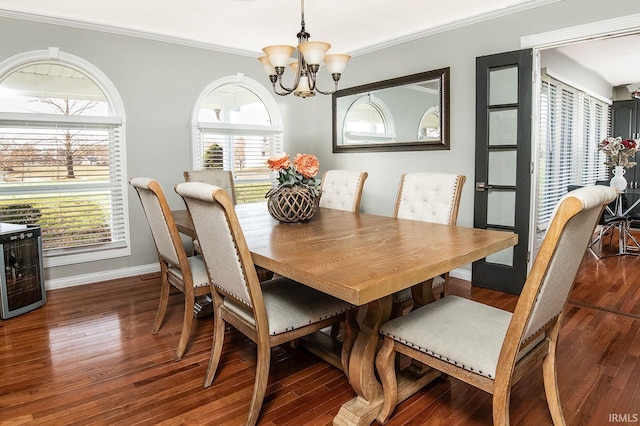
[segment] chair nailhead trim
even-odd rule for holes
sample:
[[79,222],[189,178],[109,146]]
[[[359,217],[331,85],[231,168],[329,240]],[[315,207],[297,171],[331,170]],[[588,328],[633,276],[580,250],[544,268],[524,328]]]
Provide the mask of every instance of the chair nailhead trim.
[[414,344],[403,339],[397,336],[381,331],[381,335],[382,334],[391,338],[405,345],[432,356],[445,361],[462,368],[477,374],[493,379],[493,376],[490,374],[486,374],[481,370],[475,371],[472,367],[468,367],[454,360],[450,359],[432,351]]

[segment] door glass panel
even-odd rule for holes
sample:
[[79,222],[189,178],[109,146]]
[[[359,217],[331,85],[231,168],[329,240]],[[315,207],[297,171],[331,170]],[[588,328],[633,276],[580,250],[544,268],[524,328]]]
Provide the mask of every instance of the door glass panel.
[[503,191],[489,190],[488,194],[487,217],[487,226],[495,225],[511,227],[515,226],[515,191]]
[[497,110],[490,111],[489,116],[489,146],[508,145],[517,145],[517,108],[511,108],[513,109]]
[[490,263],[499,264],[509,266],[513,266],[513,246],[492,255],[486,257],[486,261]]
[[508,151],[489,151],[489,160],[488,183],[491,185],[497,185],[516,186],[516,170],[517,150],[510,150]]
[[513,67],[503,68],[491,70],[489,73],[489,105],[511,104],[518,102],[518,70],[517,65]]

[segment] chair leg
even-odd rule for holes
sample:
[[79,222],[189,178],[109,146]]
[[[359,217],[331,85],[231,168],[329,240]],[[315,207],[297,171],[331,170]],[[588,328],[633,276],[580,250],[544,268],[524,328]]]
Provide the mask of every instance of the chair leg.
[[493,407],[493,422],[494,426],[509,426],[509,404],[511,401],[511,373],[506,374],[496,374],[496,377],[493,383],[493,399],[492,403]]
[[214,301],[213,316],[214,326],[210,358],[203,385],[204,388],[211,386],[217,370],[222,351],[225,331],[225,321],[222,319],[220,311],[221,298],[218,296],[214,296]]
[[384,342],[376,358],[376,367],[382,383],[384,397],[384,401],[382,409],[377,418],[379,423],[384,424],[388,421],[396,407],[398,398],[397,380],[395,366],[395,357],[396,353],[394,349],[394,344],[392,339],[385,337]]
[[250,406],[248,419],[246,424],[247,426],[256,424],[260,413],[264,398],[268,381],[270,362],[271,348],[266,344],[258,344],[257,357],[256,377],[254,385],[254,390]]
[[560,319],[553,329],[548,332],[549,344],[549,351],[543,362],[543,379],[548,407],[553,421],[554,425],[565,425],[559,393],[557,381],[556,350],[557,346],[557,342],[560,326]]
[[510,382],[503,386],[494,385],[494,391],[492,404],[493,418],[493,422],[494,426],[508,426],[510,423],[509,409],[510,405],[510,395],[511,391]]
[[181,360],[186,350],[187,345],[189,341],[190,336],[193,323],[194,315],[194,307],[195,299],[185,294],[184,297],[184,310],[183,323],[180,338],[176,352],[175,360]]
[[393,302],[392,304],[391,317],[389,318],[395,318],[400,317],[404,315],[404,311],[413,306],[414,306],[414,304],[413,299],[409,299],[401,302]]
[[166,273],[166,269],[165,265],[161,264],[161,289],[159,305],[152,329],[152,334],[157,334],[162,324],[166,311],[168,304],[169,295],[170,291],[170,285],[167,279]]
[[557,382],[555,352],[555,348],[549,353],[543,362],[543,374],[546,398],[554,425],[565,425],[559,394]]

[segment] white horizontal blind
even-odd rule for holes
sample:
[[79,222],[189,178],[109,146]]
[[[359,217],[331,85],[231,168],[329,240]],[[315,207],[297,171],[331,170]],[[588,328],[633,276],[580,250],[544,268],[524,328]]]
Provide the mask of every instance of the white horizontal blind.
[[37,120],[36,116],[31,115],[23,120],[5,119],[0,118],[0,152],[2,163],[0,174],[0,221],[27,224],[36,224],[42,227],[43,249],[45,256],[50,256],[113,248],[126,247],[126,233],[123,155],[120,139],[121,127],[117,119],[96,117],[93,123],[86,117],[73,124],[73,118],[58,116],[59,120]]
[[196,169],[212,167],[233,171],[237,202],[242,203],[264,201],[265,195],[276,180],[267,167],[267,159],[271,156],[282,151],[281,129],[262,126],[251,126],[199,123],[195,158],[199,159],[199,163],[194,165]]
[[597,144],[608,135],[610,120],[610,111],[607,103],[556,79],[544,73],[542,77],[540,118],[539,171],[537,202],[537,232],[545,232],[555,206],[562,196],[567,193],[570,185],[582,186],[595,184],[599,180],[607,179],[607,170],[604,164],[604,155],[598,151]]

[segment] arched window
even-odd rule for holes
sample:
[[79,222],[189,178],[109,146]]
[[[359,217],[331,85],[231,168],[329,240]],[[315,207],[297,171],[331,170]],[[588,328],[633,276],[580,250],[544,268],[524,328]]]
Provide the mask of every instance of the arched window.
[[194,169],[215,168],[233,171],[237,202],[242,203],[258,201],[264,201],[264,196],[274,183],[267,166],[267,159],[272,155],[282,151],[282,121],[278,107],[270,93],[260,83],[240,75],[217,80],[207,87],[198,100],[193,113],[193,156],[192,163]]
[[384,143],[396,140],[395,125],[391,114],[385,102],[370,94],[358,98],[349,106],[345,118],[343,128],[343,140],[345,145],[351,144],[374,143]]
[[0,213],[0,222],[35,224],[41,227],[45,266],[55,266],[122,256],[130,254],[126,197],[124,131],[124,111],[119,95],[107,77],[91,64],[75,56],[63,53],[55,47],[48,50],[27,52],[0,63]]

